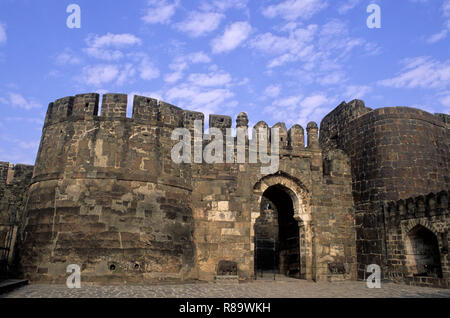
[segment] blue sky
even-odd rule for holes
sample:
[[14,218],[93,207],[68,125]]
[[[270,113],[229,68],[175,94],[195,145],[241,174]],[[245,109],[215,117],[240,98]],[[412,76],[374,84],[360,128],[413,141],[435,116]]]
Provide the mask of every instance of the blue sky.
[[[271,126],[281,121],[289,128],[297,123],[305,127],[310,120],[318,122],[343,100],[363,99],[368,107],[407,106],[420,108],[431,112],[450,113],[450,0],[276,0],[232,0],[228,1],[142,0],[124,1],[112,0],[0,0],[0,161],[34,164],[48,103],[58,98],[89,92],[129,93],[129,115],[133,94],[152,96],[186,109],[233,116],[244,110],[248,114],[251,126],[264,119]],[[68,4],[78,4],[81,9],[81,29],[71,29],[66,26]],[[366,22],[370,14],[365,10],[373,2],[381,7],[381,29],[368,29]]]

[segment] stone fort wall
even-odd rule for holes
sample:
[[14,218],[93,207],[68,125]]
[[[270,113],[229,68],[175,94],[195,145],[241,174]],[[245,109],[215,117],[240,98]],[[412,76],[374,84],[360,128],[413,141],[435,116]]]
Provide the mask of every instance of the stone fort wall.
[[450,219],[448,191],[443,191],[436,193],[431,192],[425,196],[412,197],[405,200],[390,201],[382,205],[381,212],[384,218],[386,247],[384,253],[386,257],[387,265],[386,277],[395,281],[405,281],[409,284],[431,287],[439,287],[450,288],[450,264],[448,227]]
[[[14,165],[7,162],[0,162],[0,247],[5,247],[8,245],[7,238],[9,232],[12,232],[11,240],[9,243],[11,250],[9,254],[9,259],[12,261],[16,235],[18,227],[21,223],[23,216],[22,212],[25,210],[26,200],[26,192],[31,181],[33,170],[33,166],[25,165]],[[13,212],[16,211],[15,221],[13,224]]]
[[[117,283],[171,280],[214,279],[219,261],[232,261],[238,264],[238,274],[241,279],[252,279],[254,272],[254,226],[260,215],[260,204],[264,191],[271,186],[282,185],[293,201],[300,232],[301,274],[303,278],[319,280],[342,279],[356,279],[356,245],[350,164],[348,156],[339,150],[323,151],[319,146],[317,125],[311,122],[307,128],[307,145],[302,127],[297,125],[288,130],[282,122],[274,126],[280,127],[280,170],[272,175],[261,175],[261,164],[175,164],[171,159],[171,149],[177,142],[170,139],[174,128],[183,127],[193,130],[193,120],[204,120],[204,114],[184,110],[169,104],[145,97],[135,96],[132,118],[127,118],[127,95],[105,93],[99,113],[100,95],[84,94],[57,100],[49,105],[32,180],[27,195],[26,215],[22,225],[17,261],[24,276],[33,281],[65,282],[67,264],[80,264],[84,282]],[[210,115],[210,127],[230,128],[233,120],[228,116]],[[238,117],[237,127],[246,127],[249,119],[243,114]],[[331,270],[329,264],[338,264],[346,270],[338,273]],[[263,121],[257,127],[269,128]],[[246,147],[247,157],[252,150]]]
[[[273,186],[282,186],[293,202],[295,219],[299,224],[300,240],[301,278],[320,280],[350,279],[363,278],[368,264],[381,264],[385,276],[394,279],[398,276],[411,283],[448,287],[448,209],[450,116],[443,114],[433,115],[417,109],[402,107],[371,109],[358,100],[341,104],[322,120],[319,136],[317,124],[309,123],[306,132],[297,124],[288,130],[282,122],[273,126],[280,129],[280,166],[277,174],[261,175],[261,164],[247,163],[252,149],[246,144],[246,163],[200,164],[175,164],[170,157],[171,149],[178,142],[171,139],[172,131],[179,126],[194,132],[194,120],[206,121],[202,113],[188,111],[147,97],[135,96],[132,118],[127,118],[127,95],[104,94],[101,107],[99,94],[84,94],[57,100],[49,105],[32,180],[30,166],[0,164],[1,236],[5,231],[9,212],[6,204],[27,212],[20,216],[19,246],[16,260],[23,275],[33,281],[64,282],[67,276],[66,265],[81,264],[84,282],[116,283],[170,280],[214,280],[220,261],[236,262],[240,279],[253,279],[255,264],[255,226],[260,219],[264,191]],[[435,234],[441,254],[442,276],[440,280],[415,277],[409,259],[412,238],[418,224]],[[232,127],[232,117],[211,114],[208,126],[224,129]],[[248,117],[241,112],[236,121],[236,128],[248,128]],[[271,130],[265,122],[258,122],[256,128]]]
[[380,206],[388,202],[440,191],[448,189],[450,180],[449,167],[449,116],[444,114],[433,115],[417,109],[405,107],[382,108],[373,110],[365,107],[363,101],[355,100],[348,104],[344,102],[324,118],[321,124],[320,143],[324,149],[341,149],[350,157],[353,177],[353,193],[356,211],[358,269],[359,277],[363,277],[366,266],[370,264],[378,264],[383,266],[384,272],[388,272],[390,266],[386,252],[385,222]]

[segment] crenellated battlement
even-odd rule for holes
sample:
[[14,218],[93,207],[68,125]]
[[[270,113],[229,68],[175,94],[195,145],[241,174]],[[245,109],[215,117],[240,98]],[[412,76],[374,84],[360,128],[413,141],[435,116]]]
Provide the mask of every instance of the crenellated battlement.
[[293,148],[303,148],[305,144],[304,135],[304,130],[302,126],[296,124],[288,131],[288,135],[290,143]]
[[133,103],[133,110],[132,117],[135,121],[139,122],[143,122],[147,120],[156,121],[158,120],[158,114],[157,110],[158,106],[158,102],[156,99],[140,96],[135,96]]
[[[153,98],[135,95],[133,101],[131,118],[127,118],[128,98],[127,94],[103,94],[102,98],[98,93],[87,93],[58,99],[49,104],[44,127],[66,122],[87,121],[125,121],[139,125],[149,125],[157,127],[188,128],[193,134],[195,121],[201,121],[203,134],[205,134],[205,115],[200,112],[185,110],[170,104]],[[286,151],[307,149],[314,150],[320,149],[318,142],[318,129],[316,123],[310,123],[307,130],[308,134],[308,142],[305,148],[305,135],[303,127],[295,125],[288,130],[285,123],[278,123],[270,128],[264,121],[260,121],[252,128],[256,130],[267,129],[267,145],[270,146],[271,140],[271,128],[278,128],[280,148]],[[219,128],[225,137],[227,129],[233,128],[233,120],[230,116],[211,114],[209,118],[209,128]],[[236,128],[249,128],[247,114],[241,112],[236,118]]]
[[0,162],[0,184],[6,184],[7,177],[10,164],[7,162]]
[[[21,178],[25,175],[29,175],[33,170],[33,166],[29,165],[19,164],[14,165],[14,164],[6,162],[0,162],[0,190],[5,187],[14,183],[21,182]],[[1,191],[0,196],[1,198]]]
[[444,190],[438,193],[430,193],[426,196],[422,195],[414,197],[411,197],[405,200],[391,201],[383,204],[384,215],[387,223],[395,224],[402,220],[418,218],[427,218],[449,214],[449,192]]
[[[314,158],[314,166],[319,170],[321,166],[321,149],[318,143],[318,129],[316,123],[309,123],[307,130],[308,143],[305,148],[304,128],[296,124],[288,130],[285,123],[278,123],[271,127],[262,121],[252,127],[248,127],[249,120],[247,114],[241,113],[237,116],[235,124],[236,130],[233,129],[233,118],[229,116],[210,114],[209,119],[209,128],[218,128],[223,134],[218,136],[205,129],[205,115],[200,112],[185,110],[165,102],[143,96],[134,96],[131,118],[127,117],[128,109],[128,96],[124,94],[103,94],[90,93],[66,97],[56,100],[49,105],[40,146],[37,157],[33,181],[53,180],[69,177],[99,179],[116,178],[128,180],[157,180],[190,189],[191,168],[175,162],[172,158],[172,152],[181,141],[173,137],[177,127],[189,130],[192,143],[190,150],[192,163],[206,163],[205,156],[197,158],[196,152],[199,148],[195,138],[201,138],[201,151],[208,151],[213,138],[222,139],[224,159],[214,162],[241,163],[257,163],[257,169],[268,164],[264,162],[269,154],[288,160],[295,158]],[[273,143],[271,134],[274,128],[278,129],[278,144]],[[261,138],[266,138],[266,144],[260,143]],[[242,129],[247,131],[242,136]]]
[[102,101],[101,116],[107,118],[126,118],[127,110],[127,102],[128,96],[125,94],[104,94]]
[[209,117],[209,124],[210,128],[216,128],[223,129],[232,128],[232,119],[230,116],[220,115],[215,115],[211,114]]
[[[128,97],[126,94],[104,94],[102,97],[100,114],[99,115],[100,95],[94,93],[65,97],[57,100],[49,104],[45,122],[45,126],[67,121],[100,119],[107,120],[123,120],[127,119],[127,112],[128,107],[127,103]],[[128,118],[134,121],[143,123],[146,122],[162,122],[168,125],[178,125],[183,122],[182,118],[183,110],[167,103],[150,98],[141,96],[135,96],[133,103],[133,107],[132,118]]]

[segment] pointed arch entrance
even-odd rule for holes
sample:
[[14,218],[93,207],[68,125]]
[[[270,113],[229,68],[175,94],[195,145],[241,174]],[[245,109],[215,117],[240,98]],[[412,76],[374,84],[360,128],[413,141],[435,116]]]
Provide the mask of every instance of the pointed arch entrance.
[[263,193],[260,209],[261,213],[260,217],[256,220],[255,227],[255,269],[257,272],[272,271],[291,277],[300,278],[300,248],[299,227],[298,222],[294,218],[294,212],[292,199],[288,193],[288,189],[283,186],[278,184],[270,187]]
[[442,278],[442,269],[439,243],[436,235],[431,230],[420,224],[418,224],[411,229],[410,229],[406,237],[407,267],[409,275],[418,276],[425,276],[429,277]]
[[253,187],[258,199],[258,210],[252,214],[252,242],[254,242],[254,261],[255,275],[262,270],[275,270],[280,274],[303,279],[312,279],[312,250],[311,246],[312,239],[311,222],[308,191],[301,181],[286,174],[280,172],[263,178]]

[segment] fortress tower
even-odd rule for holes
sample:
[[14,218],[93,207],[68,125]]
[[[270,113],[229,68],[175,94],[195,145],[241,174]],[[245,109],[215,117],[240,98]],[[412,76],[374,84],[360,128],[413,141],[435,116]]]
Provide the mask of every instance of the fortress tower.
[[181,109],[149,98],[136,97],[134,102],[133,119],[126,118],[127,95],[104,94],[100,116],[98,116],[99,94],[88,94],[60,99],[49,105],[28,199],[28,217],[21,257],[24,272],[33,280],[63,280],[65,267],[70,263],[82,265],[84,280],[88,282],[99,277],[115,280],[114,273],[122,273],[127,282],[140,282],[144,273],[152,279],[188,279],[193,276],[195,248],[193,242],[193,213],[191,207],[191,171],[186,167],[174,164],[170,159],[170,139],[172,130],[182,123]]
[[[441,277],[448,278],[442,284],[448,287],[448,280],[450,276],[448,249],[448,192],[450,181],[449,150],[450,132],[449,128],[450,116],[445,114],[437,114],[433,115],[419,109],[404,107],[381,108],[373,110],[364,106],[364,101],[354,100],[348,104],[344,102],[324,118],[321,124],[320,139],[321,147],[325,149],[341,149],[350,157],[353,177],[353,196],[355,201],[357,238],[358,264],[359,277],[363,277],[366,266],[370,264],[379,264],[387,277],[390,273],[395,276],[412,276],[405,262],[410,257],[418,259],[426,257],[408,250],[407,245],[409,232],[413,229],[411,222],[440,225],[434,231],[432,226],[422,225],[426,231],[433,231],[440,249],[438,260],[442,265],[444,273]],[[409,209],[412,213],[404,217],[399,210],[388,209],[388,205],[395,201],[408,199],[413,204]],[[439,219],[434,214],[435,207],[431,206],[430,200],[438,202],[440,206]],[[417,274],[424,273],[424,268],[416,270]],[[422,195],[422,201],[416,200]],[[391,218],[398,221],[391,223]],[[424,211],[420,212],[422,203]],[[424,250],[431,249],[425,246]]]

